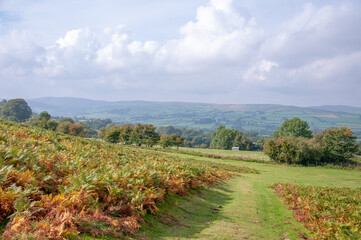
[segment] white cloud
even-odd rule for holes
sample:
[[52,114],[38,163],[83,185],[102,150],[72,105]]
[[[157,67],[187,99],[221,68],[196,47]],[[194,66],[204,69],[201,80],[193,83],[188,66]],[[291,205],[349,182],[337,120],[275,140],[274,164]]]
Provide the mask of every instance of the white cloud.
[[[141,100],[144,93],[151,92],[158,96],[192,96],[199,101],[203,97],[208,100],[215,96],[222,98],[211,101],[218,102],[226,96],[231,96],[235,99],[255,99],[259,92],[269,92],[263,96],[271,96],[274,91],[290,97],[297,92],[306,94],[318,91],[322,92],[332,88],[353,90],[360,86],[361,52],[361,17],[359,9],[352,4],[333,4],[317,7],[311,4],[306,4],[299,14],[290,19],[285,19],[284,23],[275,30],[265,29],[254,19],[235,7],[232,0],[211,0],[206,4],[198,8],[194,20],[185,23],[179,30],[179,37],[165,41],[141,40],[135,39],[125,25],[98,28],[92,27],[76,27],[53,40],[52,44],[39,46],[35,37],[25,31],[11,31],[8,35],[0,32],[0,75],[34,80],[44,82],[67,93],[94,91],[103,91],[118,96],[117,90],[136,95]],[[27,87],[32,88],[30,80]]]
[[65,37],[58,40],[55,42],[59,44],[60,48],[63,48],[76,45],[77,42],[79,38],[79,36],[82,31],[83,30],[80,29],[76,30],[72,30],[66,33]]
[[195,22],[189,22],[180,29],[181,38],[168,42],[159,53],[159,59],[165,63],[168,71],[180,73],[181,72],[206,70],[211,65],[216,64],[220,65],[232,62],[240,64],[250,56],[261,40],[262,32],[253,19],[246,19],[233,9],[232,1],[229,0],[225,1],[215,0],[210,2],[207,6],[202,6],[198,8]]
[[359,10],[353,8],[353,6],[348,4],[328,5],[318,8],[311,4],[305,4],[303,12],[281,26],[277,33],[266,40],[260,51],[266,58],[281,62],[283,66],[295,67],[304,65],[321,58],[334,57],[341,54],[347,54],[361,49],[361,25],[356,23],[361,22],[361,15]]
[[271,80],[267,78],[267,74],[272,70],[272,68],[280,66],[278,65],[280,64],[271,61],[263,60],[262,61],[249,68],[243,75],[243,78],[248,81],[252,82],[259,81],[263,82],[267,80],[269,81]]

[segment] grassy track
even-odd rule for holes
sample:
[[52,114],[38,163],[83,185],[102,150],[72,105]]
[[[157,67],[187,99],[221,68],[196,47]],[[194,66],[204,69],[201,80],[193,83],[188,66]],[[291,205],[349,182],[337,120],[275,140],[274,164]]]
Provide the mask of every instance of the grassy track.
[[[271,239],[298,239],[297,234],[302,233],[310,233],[301,224],[292,218],[293,213],[284,206],[282,201],[268,185],[277,182],[284,182],[298,184],[358,188],[361,184],[361,172],[313,167],[292,167],[226,160],[212,159],[182,154],[167,153],[174,156],[226,163],[231,165],[252,167],[260,170],[262,174],[248,174],[243,177],[234,178],[224,184],[205,191],[203,196],[194,195],[178,201],[177,207],[172,204],[164,205],[161,209],[173,215],[179,222],[167,224],[160,223],[150,216],[148,221],[152,223],[151,227],[146,225],[142,228],[140,236],[150,239]],[[222,209],[216,213],[212,213],[212,208],[222,205]]]

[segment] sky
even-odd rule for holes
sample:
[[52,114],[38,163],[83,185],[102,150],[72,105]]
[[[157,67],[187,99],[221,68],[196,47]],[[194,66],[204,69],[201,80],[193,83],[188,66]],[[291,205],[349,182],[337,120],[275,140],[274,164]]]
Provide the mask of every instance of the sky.
[[315,1],[291,0],[104,0],[64,0],[60,1],[38,0],[0,0],[0,98],[9,99],[19,97],[27,99],[50,96],[57,97],[77,97],[113,101],[142,100],[242,104],[277,104],[303,106],[332,105],[344,105],[361,106],[361,0],[319,0]]

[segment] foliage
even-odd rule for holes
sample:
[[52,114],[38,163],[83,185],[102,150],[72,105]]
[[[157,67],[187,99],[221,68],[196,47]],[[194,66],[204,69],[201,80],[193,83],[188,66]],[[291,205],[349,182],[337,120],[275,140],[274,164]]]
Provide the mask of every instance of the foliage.
[[7,100],[6,99],[2,99],[0,102],[0,109],[1,111],[1,107],[5,105],[7,102]]
[[69,122],[65,121],[66,122],[60,122],[56,128],[56,131],[64,134],[68,134],[74,136],[79,136],[84,137],[85,135],[85,127],[79,124]]
[[304,121],[297,117],[296,117],[292,119],[286,119],[282,124],[278,130],[273,133],[273,137],[276,138],[280,136],[281,137],[287,137],[292,135],[296,137],[312,138],[312,132],[309,128],[309,124],[305,121]]
[[159,144],[164,148],[175,146],[179,147],[180,146],[183,144],[184,140],[180,135],[174,134],[170,134],[172,135],[162,135],[159,141]]
[[84,120],[79,123],[89,128],[94,129],[96,130],[100,130],[99,129],[107,127],[107,125],[112,124],[112,120],[110,119],[92,119],[88,120]]
[[264,153],[268,155],[272,159],[278,162],[292,164],[300,164],[305,165],[310,163],[314,164],[320,161],[324,163],[344,163],[350,160],[358,150],[358,146],[356,143],[356,138],[350,128],[344,127],[339,128],[329,129],[321,132],[311,139],[300,137],[295,137],[292,135],[285,138],[279,137],[275,139],[268,139],[264,146]]
[[282,183],[272,185],[280,197],[282,197],[287,205],[294,211],[295,217],[298,221],[303,222],[305,226],[313,232],[312,239],[361,239],[361,188],[354,189],[346,188],[324,187],[297,185]]
[[257,148],[253,141],[250,137],[245,137],[243,132],[233,129],[228,129],[223,125],[219,125],[216,130],[217,131],[212,132],[212,135],[211,148],[220,149],[230,149],[233,147],[239,147],[240,150],[246,150],[248,151],[253,150],[257,150]]
[[219,125],[216,130],[217,131],[212,132],[212,135],[211,148],[220,149],[231,149],[233,145],[234,140],[238,132],[237,130],[232,130],[228,129],[223,125]]
[[323,160],[329,162],[342,162],[346,161],[352,157],[358,150],[358,146],[356,142],[357,137],[353,135],[351,128],[345,127],[336,128],[325,130],[316,138],[321,142],[323,153]]
[[100,129],[99,136],[105,139],[106,141],[114,143],[122,142],[124,144],[135,144],[139,146],[143,145],[152,146],[158,143],[160,139],[160,135],[154,130],[156,129],[153,125],[147,124],[143,124],[139,123],[136,125],[126,124],[120,127],[121,126],[116,125],[105,128]]
[[111,143],[118,143],[120,140],[120,135],[121,129],[120,127],[116,125],[117,126],[113,126],[108,129],[105,134],[104,137],[105,140]]
[[42,112],[41,112],[36,120],[35,119],[31,119],[29,122],[32,126],[35,126],[43,128],[49,130],[55,131],[58,126],[59,123],[56,121],[51,119],[51,115],[48,112],[44,111]]
[[299,164],[306,165],[316,163],[317,161],[319,162],[322,156],[322,152],[318,144],[311,140],[306,138],[290,136],[291,137],[284,138],[280,137],[275,139],[268,139],[264,145],[263,148],[264,153],[268,155],[271,159],[281,163],[294,164]]
[[161,135],[169,135],[176,134],[181,136],[184,140],[183,146],[194,147],[200,147],[207,148],[210,146],[211,138],[211,134],[210,132],[206,132],[201,129],[181,128],[176,128],[172,126],[168,126],[164,127],[159,127],[157,128],[157,132]]
[[[52,115],[57,116],[83,116],[89,119],[96,118],[111,118],[113,122],[126,123],[132,123],[145,122],[157,126],[166,126],[171,125],[179,129],[202,129],[206,135],[209,131],[214,131],[218,125],[225,125],[227,128],[236,129],[243,132],[250,131],[255,131],[262,135],[272,135],[273,131],[278,129],[284,120],[287,118],[299,117],[300,119],[305,120],[310,124],[312,130],[318,131],[324,129],[332,128],[336,126],[352,126],[355,133],[361,139],[361,125],[360,116],[361,112],[359,107],[358,112],[348,113],[347,107],[339,107],[334,114],[328,109],[323,110],[312,108],[305,108],[267,104],[247,105],[241,104],[231,105],[215,104],[181,103],[147,102],[138,101],[134,102],[95,102],[91,100],[70,98],[66,99],[48,99],[47,98],[29,102],[33,109],[42,112],[44,104],[48,105],[52,110]],[[204,144],[208,147],[210,143],[210,136],[206,139],[202,137],[198,137],[198,139],[204,139],[204,142],[193,144],[191,135],[182,133],[174,132],[167,133],[159,131],[160,135],[169,135],[173,133],[179,134],[186,140],[189,147]],[[214,119],[208,123],[199,120],[204,118]]]
[[[11,217],[2,237],[6,239],[18,239],[22,236],[31,236],[35,239],[54,239],[75,238],[81,232],[89,232],[100,237],[105,233],[120,237],[124,234],[131,235],[139,228],[142,221],[142,216],[147,212],[155,214],[157,210],[157,203],[169,195],[176,194],[185,195],[188,189],[193,189],[228,178],[234,174],[204,163],[191,160],[182,160],[123,146],[118,144],[110,144],[98,140],[79,138],[18,124],[0,121],[0,216],[2,220]],[[84,225],[94,222],[100,222],[112,229],[111,231],[95,228],[89,228]]]
[[63,117],[58,120],[60,122],[58,123],[67,122],[74,123],[74,120],[72,118],[68,117]]
[[32,114],[32,110],[24,99],[19,98],[17,99],[12,99],[7,102],[4,105],[1,110],[1,117],[7,120],[18,122],[24,122],[30,118]]
[[47,121],[51,119],[51,116],[48,112],[44,111],[39,114],[38,119],[39,121],[44,120],[46,120]]

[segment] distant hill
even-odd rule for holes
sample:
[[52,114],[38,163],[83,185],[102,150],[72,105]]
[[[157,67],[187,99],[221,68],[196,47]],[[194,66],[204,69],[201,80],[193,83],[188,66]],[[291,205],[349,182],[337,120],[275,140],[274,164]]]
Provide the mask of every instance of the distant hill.
[[27,100],[34,112],[48,111],[53,116],[75,117],[82,118],[111,118],[114,122],[125,123],[149,123],[158,126],[166,126],[171,125],[176,127],[195,128],[200,128],[208,130],[212,130],[222,123],[228,127],[246,131],[256,131],[263,135],[270,135],[274,130],[278,129],[282,122],[287,118],[298,117],[309,122],[312,130],[320,130],[335,127],[346,126],[353,127],[354,132],[360,137],[361,135],[361,108],[346,106],[299,107],[270,104],[217,104],[174,102],[125,101],[112,102],[104,101],[99,101],[77,98],[59,98],[48,97]]
[[334,112],[344,112],[348,113],[361,114],[361,107],[357,107],[341,105],[325,105],[323,106],[316,106],[310,107],[314,109],[329,111]]

